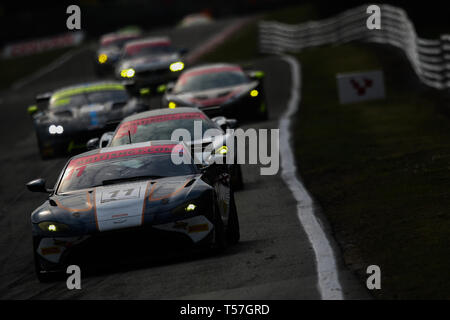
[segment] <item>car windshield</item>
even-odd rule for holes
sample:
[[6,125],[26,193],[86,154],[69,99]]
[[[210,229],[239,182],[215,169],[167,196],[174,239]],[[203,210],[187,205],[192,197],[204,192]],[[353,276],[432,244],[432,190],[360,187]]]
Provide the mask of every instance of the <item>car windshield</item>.
[[128,48],[127,48],[124,54],[125,58],[132,58],[145,56],[158,55],[162,55],[175,53],[176,51],[173,47],[168,44],[160,45],[156,45],[150,44],[152,45],[132,46]]
[[115,89],[111,90],[101,90],[83,91],[70,94],[71,93],[63,94],[56,94],[51,98],[49,108],[51,109],[56,108],[62,106],[66,106],[77,107],[88,104],[101,103],[105,103],[110,101],[119,102],[124,102],[128,100],[129,96],[126,90],[122,89]]
[[150,117],[122,123],[116,132],[111,142],[111,146],[117,146],[130,143],[130,138],[132,143],[144,142],[154,140],[171,140],[172,133],[177,129],[184,129],[188,130],[192,139],[194,139],[194,128],[196,120],[201,127],[202,137],[207,129],[218,129],[216,125],[204,114],[199,112],[193,112],[191,113],[176,113]]
[[177,82],[174,88],[174,93],[176,93],[207,90],[216,88],[220,88],[238,85],[250,82],[249,79],[241,70],[234,70],[230,71],[199,73],[193,72],[182,75]]
[[[71,160],[65,170],[57,191],[58,194],[79,190],[92,188],[98,186],[129,181],[152,179],[164,177],[189,175],[197,173],[195,167],[187,161],[177,165],[171,160],[171,152],[178,145],[167,145],[163,146],[150,146],[103,153],[88,156]],[[190,157],[187,153],[183,151],[183,157]]]

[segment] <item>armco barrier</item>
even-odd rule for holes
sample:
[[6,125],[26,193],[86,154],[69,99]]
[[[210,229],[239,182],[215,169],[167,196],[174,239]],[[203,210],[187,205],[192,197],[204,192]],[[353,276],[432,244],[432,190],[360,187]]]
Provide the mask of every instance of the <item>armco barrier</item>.
[[369,4],[351,9],[331,18],[294,25],[285,24],[273,21],[262,21],[259,25],[259,52],[267,53],[299,52],[306,48],[332,44],[336,45],[353,41],[361,41],[388,44],[399,48],[403,50],[420,80],[425,84],[436,89],[450,89],[450,35],[443,35],[438,39],[433,40],[418,38],[414,26],[403,9],[389,5],[379,5],[381,12],[381,29],[375,29],[371,30],[367,28],[366,23],[369,15],[366,11]]

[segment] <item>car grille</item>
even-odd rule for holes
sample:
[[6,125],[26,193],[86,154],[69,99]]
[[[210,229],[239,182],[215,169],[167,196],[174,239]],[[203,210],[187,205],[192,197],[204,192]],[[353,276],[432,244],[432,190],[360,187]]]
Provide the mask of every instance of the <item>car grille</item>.
[[66,258],[69,263],[84,263],[93,264],[114,263],[122,259],[127,260],[134,257],[138,259],[150,256],[163,254],[169,251],[181,251],[192,245],[192,242],[188,236],[178,232],[168,232],[149,227],[145,228],[133,228],[111,231],[97,233],[76,247],[72,248],[69,255]]

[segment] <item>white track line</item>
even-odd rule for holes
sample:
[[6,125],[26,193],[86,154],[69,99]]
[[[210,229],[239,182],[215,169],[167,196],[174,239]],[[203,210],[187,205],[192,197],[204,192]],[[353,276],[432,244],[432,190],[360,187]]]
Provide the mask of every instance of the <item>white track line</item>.
[[48,65],[40,69],[34,73],[21,79],[14,83],[11,87],[14,90],[18,90],[29,83],[38,79],[49,73],[62,65],[71,59],[78,54],[90,48],[88,47],[79,48],[73,49],[67,52],[58,58]]
[[333,250],[321,225],[314,213],[313,202],[309,194],[299,179],[297,179],[297,171],[293,154],[290,144],[290,119],[297,112],[300,101],[300,92],[301,88],[300,73],[300,65],[294,57],[290,56],[282,56],[282,59],[290,65],[291,69],[292,79],[291,93],[286,111],[282,115],[279,122],[280,134],[280,144],[282,176],[297,202],[297,212],[299,220],[302,225],[313,248],[315,254],[318,280],[318,288],[322,299],[329,300],[342,300],[343,298],[341,286],[338,277],[338,271]]
[[230,25],[218,33],[215,34],[193,50],[191,54],[186,57],[186,61],[191,64],[197,62],[199,58],[215,49],[231,36],[241,29],[246,25],[255,19],[255,17],[247,17],[241,19]]

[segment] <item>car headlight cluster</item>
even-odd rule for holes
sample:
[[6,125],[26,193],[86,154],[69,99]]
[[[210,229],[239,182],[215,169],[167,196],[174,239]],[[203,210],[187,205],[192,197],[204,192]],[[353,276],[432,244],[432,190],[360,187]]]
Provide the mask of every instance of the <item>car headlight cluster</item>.
[[47,232],[61,232],[66,231],[69,229],[67,225],[60,223],[48,221],[46,221],[38,224],[39,228],[44,231]]
[[178,62],[171,63],[169,67],[171,72],[176,72],[180,71],[184,69],[184,63],[180,61],[176,61]]
[[197,206],[195,204],[191,203],[189,204],[185,207],[185,211],[187,212],[191,212],[195,211],[195,210]]
[[132,68],[128,68],[130,69],[125,69],[120,72],[121,77],[127,78],[131,78],[134,77],[135,73],[135,70]]
[[181,205],[175,208],[172,212],[174,215],[179,216],[183,216],[187,214],[194,214],[199,211],[198,202],[199,201],[194,201],[196,202],[188,202]]
[[105,54],[100,54],[98,57],[98,62],[101,64],[105,63],[108,60],[108,56]]
[[58,135],[63,133],[64,131],[64,130],[63,126],[59,125],[55,125],[53,124],[51,125],[50,125],[48,129],[49,133],[53,135],[58,134]]
[[228,147],[224,145],[220,147],[215,151],[216,154],[225,155],[226,155],[228,151]]

